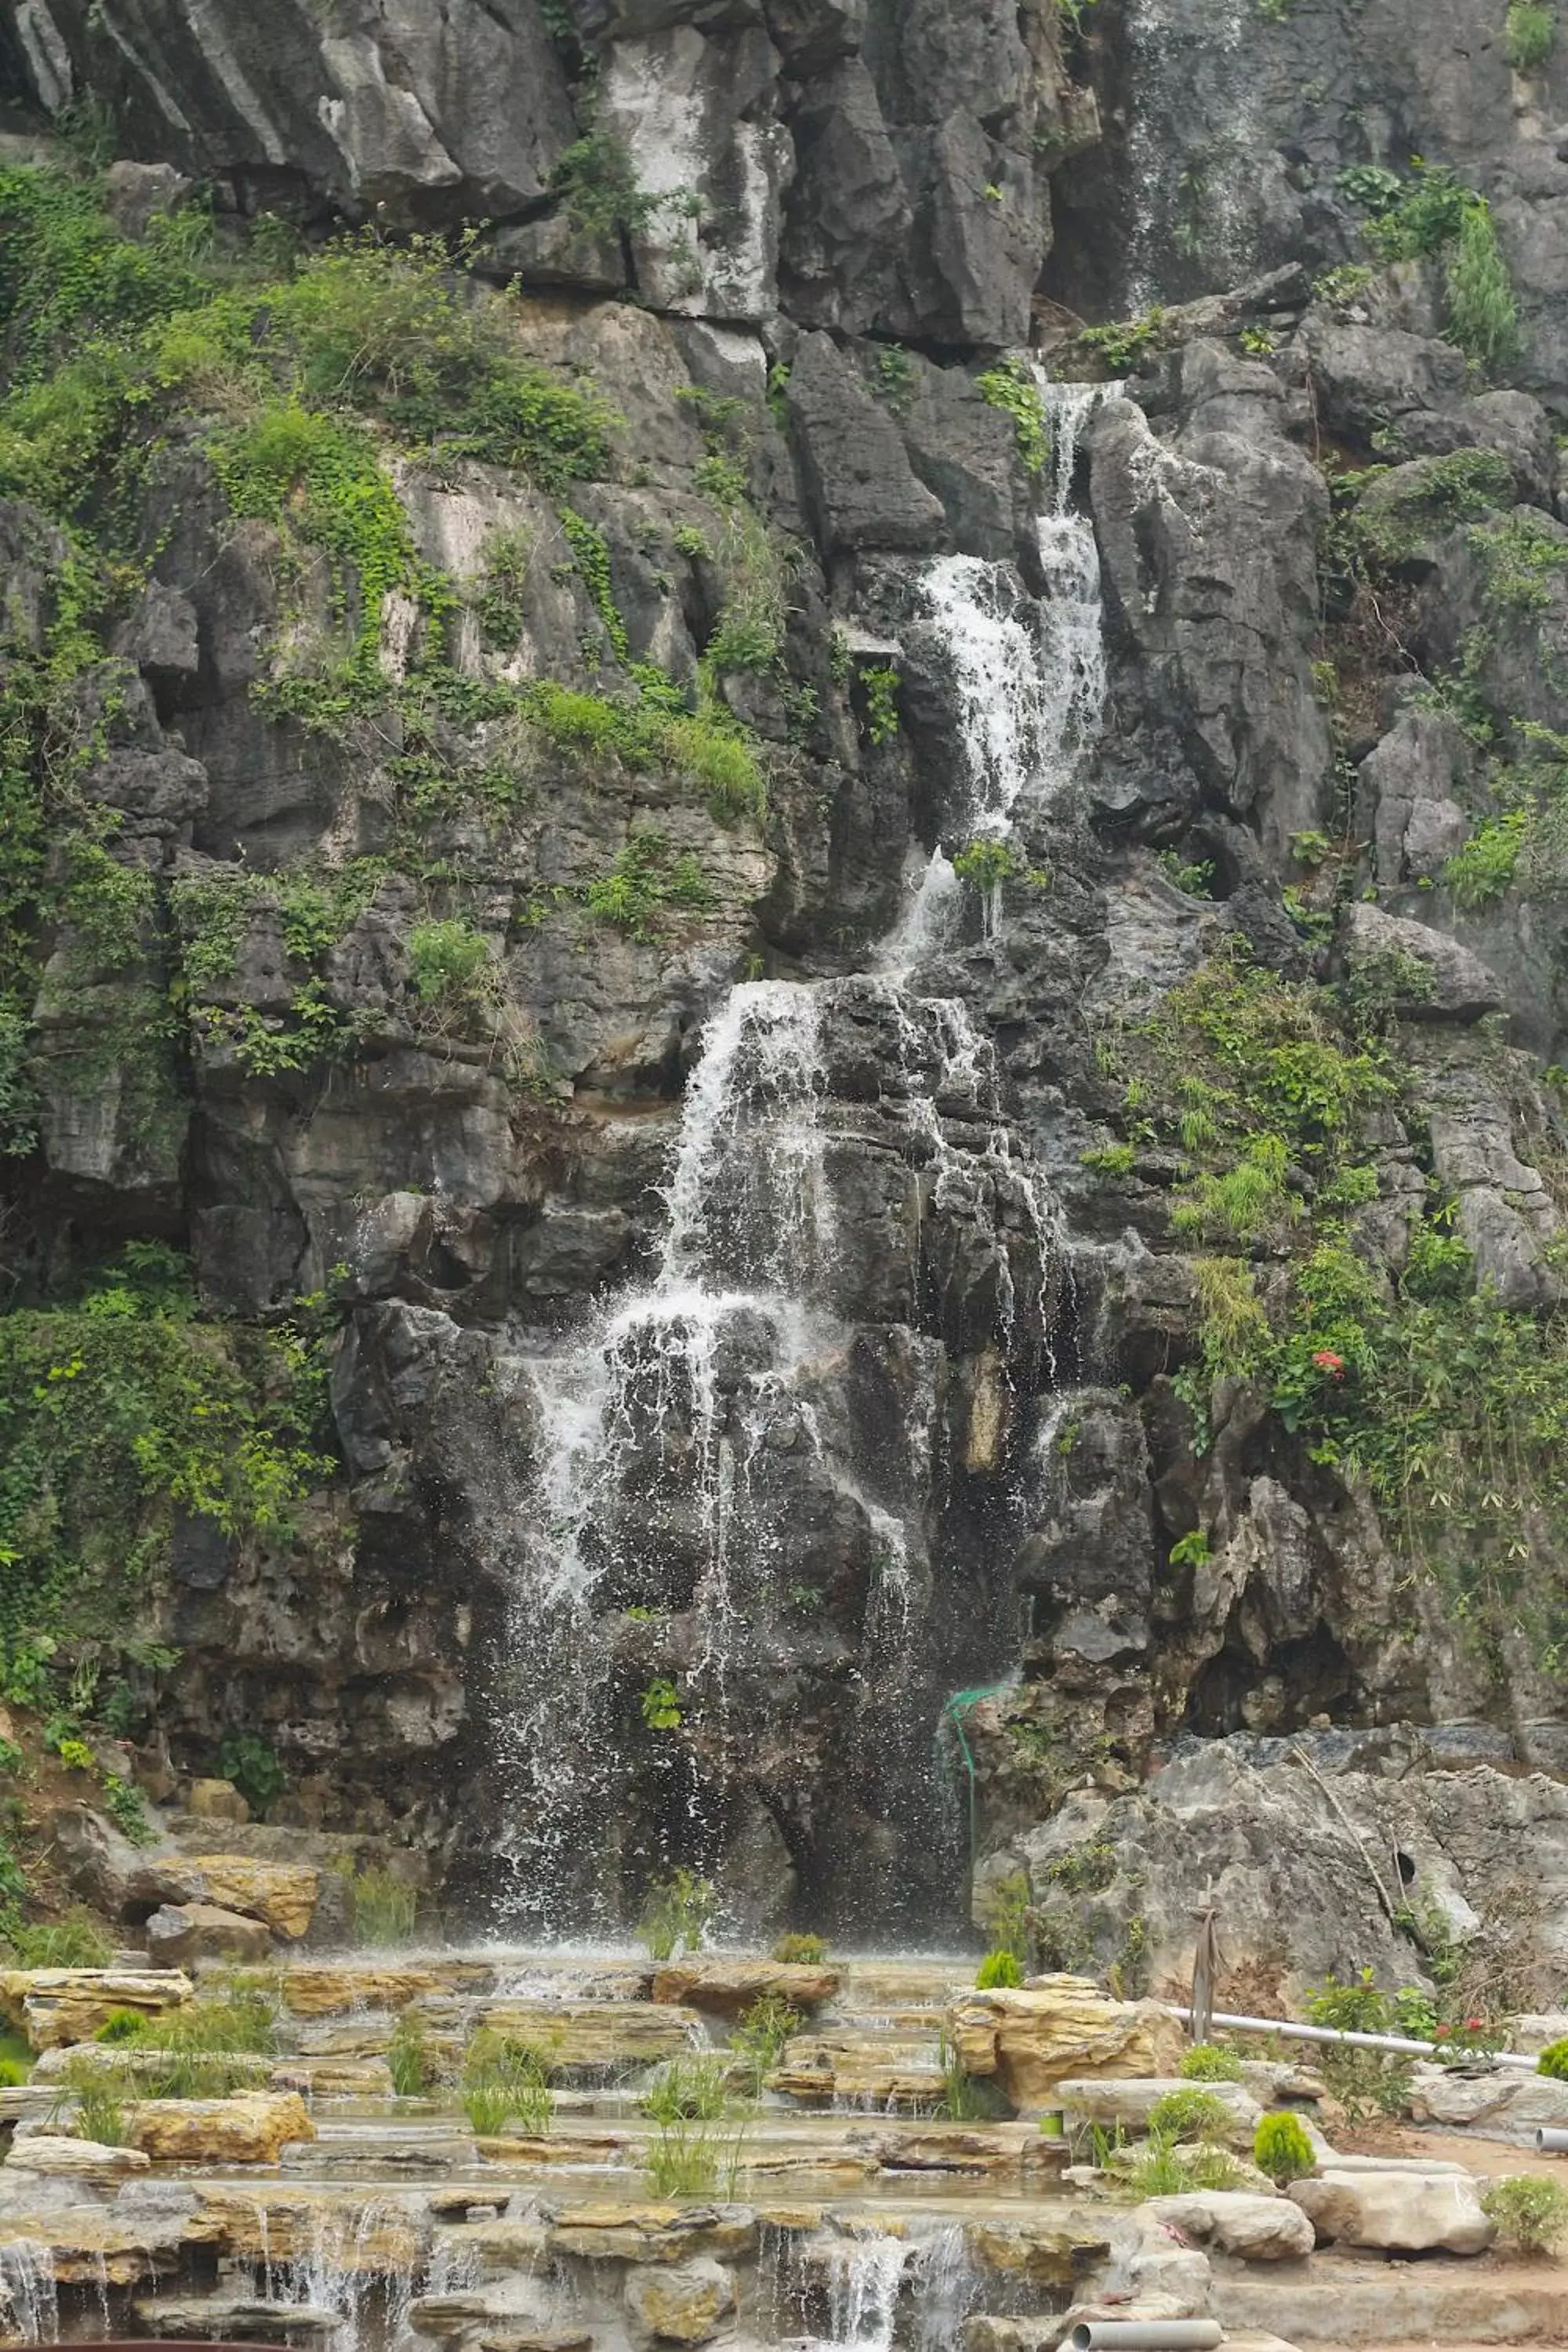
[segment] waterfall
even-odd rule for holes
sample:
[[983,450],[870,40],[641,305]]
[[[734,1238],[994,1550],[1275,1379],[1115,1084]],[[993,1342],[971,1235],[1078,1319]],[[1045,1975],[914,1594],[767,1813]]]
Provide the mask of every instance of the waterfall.
[[889,2236],[876,2236],[836,2243],[826,2253],[831,2325],[827,2344],[848,2352],[891,2352],[897,2306],[911,2250],[906,2240]]
[[16,2338],[27,2345],[57,2342],[59,2332],[58,2299],[52,2250],[46,2242],[20,2238],[0,2244],[0,2291]]
[[[849,1465],[835,1455],[833,1400],[847,1342],[842,1292],[859,1276],[833,1175],[838,1138],[855,1143],[858,1093],[834,1097],[836,1055],[874,1053],[878,1150],[890,1144],[907,1171],[913,1300],[921,1299],[933,1223],[989,1237],[994,1301],[993,1385],[1005,1384],[1021,1332],[1051,1374],[1048,1339],[1061,1217],[1047,1178],[1005,1121],[994,1050],[960,998],[922,988],[919,975],[952,940],[964,887],[940,847],[926,861],[899,921],[856,976],[816,982],[753,981],[735,985],[703,1029],[662,1189],[664,1220],[650,1278],[519,1369],[534,1416],[537,1464],[533,1507],[519,1530],[498,1763],[509,1815],[501,1909],[511,1927],[616,1923],[621,1862],[608,1825],[624,1834],[635,1783],[643,1812],[690,1822],[686,1852],[702,1849],[704,1786],[745,1774],[760,1727],[736,1694],[765,1700],[780,1669],[765,1651],[770,1612],[820,1600],[783,1551],[781,1497],[805,1486],[835,1498],[866,1559],[852,1740],[856,1772],[929,1861],[939,1843],[920,1656],[932,1654],[924,1519],[931,1468],[924,1427],[904,1432],[903,1455]],[[943,656],[963,756],[963,828],[1004,840],[1016,809],[1057,793],[1098,728],[1105,687],[1094,532],[1071,507],[1078,446],[1087,419],[1118,387],[1041,385],[1054,449],[1038,530],[1045,601],[1030,599],[1011,566],[952,555],[921,565],[910,586]],[[682,1730],[680,1739],[637,1738],[637,1710],[649,1732]]]

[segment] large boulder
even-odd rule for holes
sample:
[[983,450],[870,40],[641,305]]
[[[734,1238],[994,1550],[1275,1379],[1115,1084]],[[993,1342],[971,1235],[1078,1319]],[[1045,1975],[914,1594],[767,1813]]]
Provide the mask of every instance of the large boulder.
[[1317,2233],[1304,2210],[1289,2198],[1228,2191],[1200,2191],[1150,2199],[1144,2210],[1181,2231],[1184,2238],[1197,2240],[1244,2261],[1265,2262],[1303,2259],[1314,2250]]
[[1365,2171],[1345,2172],[1330,2168],[1316,2179],[1294,2182],[1287,2194],[1308,2216],[1319,2238],[1346,2245],[1406,2253],[1437,2252],[1470,2255],[1485,2252],[1495,2237],[1495,2228],[1483,2210],[1473,2181],[1458,2174]]
[[129,2126],[132,2143],[156,2162],[242,2163],[276,2163],[285,2145],[316,2138],[316,2129],[298,2093],[243,2093],[226,2099],[158,2100],[141,2103],[132,2109]]
[[194,1903],[183,1906],[161,1906],[147,1920],[145,1929],[149,1957],[157,1966],[182,1967],[201,1958],[217,1958],[249,1963],[266,1959],[272,1948],[272,1936],[264,1922],[210,1904]]
[[186,1856],[169,1875],[182,1881],[184,1892],[174,1899],[212,1906],[261,1921],[281,1937],[298,1940],[308,1933],[320,1894],[320,1872],[302,1864],[262,1861],[243,1855],[210,1853]]
[[704,2345],[719,2334],[736,2305],[732,2273],[709,2255],[686,2263],[630,2269],[626,2279],[625,2298],[634,2334],[646,2342]]
[[1473,2129],[1489,2137],[1532,2144],[1538,2128],[1568,2129],[1568,2082],[1510,2067],[1477,2072],[1419,2064],[1413,2073],[1408,2106],[1414,2120]]
[[1450,937],[1422,923],[1389,915],[1373,905],[1358,902],[1350,908],[1341,955],[1351,981],[1377,981],[1402,1018],[1470,1021],[1501,1009],[1505,995],[1496,974],[1471,950]]
[[994,2078],[1005,2097],[1020,2111],[1044,2107],[1057,2097],[1063,2081],[1174,2074],[1183,2044],[1182,2028],[1168,2011],[1154,2002],[1119,2002],[1100,1993],[1090,1979],[1053,1975],[1021,1989],[974,1992],[955,2000],[949,2006],[947,2030],[953,2051],[966,2074]]

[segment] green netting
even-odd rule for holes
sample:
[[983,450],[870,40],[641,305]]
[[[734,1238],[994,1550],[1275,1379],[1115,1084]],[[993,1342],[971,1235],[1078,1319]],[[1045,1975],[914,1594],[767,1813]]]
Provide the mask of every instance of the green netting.
[[969,1843],[971,1874],[974,1866],[977,1841],[977,1813],[976,1776],[973,1758],[963,1725],[962,1715],[982,1699],[1004,1694],[1012,1686],[1008,1682],[961,1690],[949,1697],[942,1707],[942,1718],[951,1722],[959,1744],[968,1778]]

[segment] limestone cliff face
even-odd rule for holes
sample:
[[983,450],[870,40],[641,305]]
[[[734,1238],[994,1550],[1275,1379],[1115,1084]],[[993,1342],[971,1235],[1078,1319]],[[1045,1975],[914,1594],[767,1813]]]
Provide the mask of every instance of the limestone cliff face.
[[[1562,1137],[1542,1068],[1568,1059],[1550,792],[1568,727],[1568,567],[1552,420],[1567,407],[1568,177],[1553,129],[1568,47],[1510,68],[1497,0],[1258,7],[1249,0],[8,0],[0,19],[18,160],[60,119],[111,125],[110,203],[132,240],[205,183],[223,236],[281,214],[313,241],[366,223],[386,242],[450,234],[476,302],[500,302],[530,362],[605,404],[606,455],[567,486],[389,426],[380,450],[418,565],[379,609],[380,703],[334,723],[275,689],[292,646],[341,627],[342,583],[231,495],[199,395],[185,396],[135,491],[142,584],[107,622],[86,797],[116,814],[110,854],[155,884],[139,952],[84,986],[68,924],[38,940],[38,1142],[12,1181],[22,1294],[131,1235],[188,1249],[207,1310],[253,1326],[331,1292],[335,1465],[290,1537],[229,1538],[178,1521],[153,1614],[187,1663],[142,1727],[195,1769],[228,1723],[266,1727],[304,1818],[402,1828],[479,1909],[508,1853],[510,1916],[614,1916],[661,1859],[700,1862],[749,1916],[929,1925],[961,1904],[968,1819],[1044,1890],[1087,1838],[1128,1881],[1093,1931],[1121,1951],[1161,1796],[1127,1794],[1175,1738],[1475,1726],[1477,1770],[1568,1759],[1546,1622],[1504,1574],[1486,1643],[1461,1638],[1447,1588],[1350,1442],[1326,1446],[1331,1369],[1298,1407],[1280,1365],[1213,1358],[1215,1260],[1289,1333],[1308,1244],[1348,1250],[1384,1311],[1436,1204],[1489,1297],[1539,1332],[1557,1305]],[[1137,1041],[1208,975],[1244,969],[1279,990],[1271,1040],[1373,1037],[1402,1083],[1352,1074],[1337,1141],[1300,1123],[1269,1223],[1208,1216],[1197,1105]],[[1109,680],[1099,739],[997,816],[986,713],[1014,688],[966,667],[957,604],[1066,677],[1064,521],[1090,518]],[[1452,341],[1454,241],[1368,255],[1364,225],[1422,183],[1417,155],[1485,198],[1518,302],[1517,335],[1487,375]],[[545,682],[628,704],[657,672],[692,707],[700,677],[766,771],[766,810],[650,736],[588,739],[515,697]],[[66,543],[15,499],[2,512],[8,609],[37,642],[59,597]],[[953,889],[922,987],[888,945],[924,859],[1007,840]],[[181,975],[160,1118],[100,1041]],[[1448,861],[1532,792],[1546,814],[1497,891],[1453,887]],[[726,1003],[732,1076],[697,1167],[702,1234],[683,1242],[678,1176]],[[256,876],[361,876],[308,945]],[[1128,375],[1127,394],[1058,413],[1046,455],[1028,350],[1058,379]],[[444,1001],[421,959],[440,923],[481,940],[485,984]],[[574,1453],[578,1349],[610,1363],[615,1410]],[[1558,1573],[1553,1496],[1521,1505],[1537,1600]],[[232,890],[226,961],[187,952],[211,889]],[[1449,1886],[1457,1831],[1419,1799],[1427,1877]],[[750,1300],[693,1340],[681,1280]],[[734,654],[747,593],[773,599],[762,658]],[[1012,751],[1038,784],[1052,714],[1036,709]],[[1161,1885],[1156,1942],[1180,1951],[1184,1898]],[[332,1050],[265,1054],[300,1033],[302,1001]],[[1237,1081],[1233,1159],[1260,1078]],[[1210,1774],[1280,1767],[1226,1747]],[[1078,332],[1160,305],[1116,340]],[[422,691],[435,658],[470,695]]]

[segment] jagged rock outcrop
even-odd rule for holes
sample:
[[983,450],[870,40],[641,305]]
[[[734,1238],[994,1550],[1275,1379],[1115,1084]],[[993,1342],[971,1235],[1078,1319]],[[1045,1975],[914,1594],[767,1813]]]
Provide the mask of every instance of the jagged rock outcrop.
[[[1106,0],[1094,11],[879,0],[193,5],[26,0],[0,10],[0,58],[34,129],[93,101],[121,156],[100,192],[135,270],[194,250],[197,179],[235,282],[291,227],[304,243],[217,366],[165,350],[138,394],[158,427],[94,493],[120,537],[90,647],[26,724],[55,834],[5,1016],[25,1037],[13,1175],[18,1312],[51,1305],[126,1240],[188,1256],[203,1350],[310,1393],[269,1512],[179,1481],[141,1630],[184,1654],[178,1676],[135,1685],[142,1769],[181,1785],[253,1725],[287,1769],[272,1828],[405,1834],[461,1908],[508,1886],[513,1918],[622,1919],[665,1864],[712,1870],[737,1920],[884,1927],[952,1914],[973,1835],[981,1901],[1021,1867],[1047,1960],[1175,1977],[1199,1882],[1219,1885],[1242,1967],[1272,1969],[1269,1919],[1310,1915],[1300,1970],[1421,1960],[1359,1858],[1394,1841],[1461,1923],[1497,1895],[1472,1846],[1522,1803],[1551,1839],[1567,1743],[1551,1682],[1564,1529],[1537,1455],[1503,1508],[1483,1481],[1433,1529],[1379,1448],[1393,1392],[1438,1396],[1445,1348],[1555,1393],[1568,958],[1558,810],[1568,732],[1568,528],[1556,511],[1567,180],[1549,128],[1561,58],[1514,79],[1477,0],[1323,15]],[[1452,238],[1388,259],[1362,226],[1421,179],[1421,154],[1486,196],[1520,303],[1520,350],[1488,379],[1454,339]],[[34,675],[76,598],[72,529],[101,520],[0,446],[5,682]],[[350,229],[358,268],[401,268],[390,355],[367,278],[363,339],[314,377],[288,299]],[[246,1943],[257,1904],[190,1874],[133,1903],[171,1952]],[[245,471],[246,401],[331,425],[331,461],[284,452],[281,492]],[[63,1836],[80,1884],[126,1916],[127,1861],[94,1830]],[[1282,1747],[1384,1740],[1374,1774],[1321,1764],[1355,1830]],[[310,506],[349,467],[373,535]],[[8,381],[38,373],[26,307],[6,323]],[[493,370],[472,407],[440,372],[458,348]],[[1455,1724],[1482,1742],[1473,1772],[1431,1772]],[[1121,389],[1041,387],[1030,351]],[[1413,1417],[1409,1458],[1460,1473]]]

